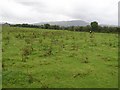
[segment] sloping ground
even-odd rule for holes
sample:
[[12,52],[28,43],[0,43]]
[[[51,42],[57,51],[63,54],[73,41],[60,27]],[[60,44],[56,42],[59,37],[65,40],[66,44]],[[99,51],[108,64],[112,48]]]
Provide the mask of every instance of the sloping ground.
[[83,32],[76,32],[52,30],[35,29],[29,28],[19,28],[7,27],[3,27],[3,49],[2,47],[3,55],[3,87],[6,88],[61,88],[99,88],[97,87],[104,88],[117,88],[118,86],[118,35],[116,34],[99,33],[95,33],[91,35],[89,33]]

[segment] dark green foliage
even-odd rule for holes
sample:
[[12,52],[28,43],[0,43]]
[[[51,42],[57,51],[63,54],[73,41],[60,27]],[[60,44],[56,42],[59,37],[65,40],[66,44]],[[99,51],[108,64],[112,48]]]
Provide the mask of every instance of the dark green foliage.
[[[91,25],[83,26],[69,26],[67,27],[55,25],[46,24],[42,25],[37,25],[23,24],[19,24],[11,25],[9,26],[16,27],[25,27],[36,28],[46,29],[50,30],[48,29],[62,30],[76,31],[81,32],[89,32],[91,30],[95,32],[108,33],[118,33],[120,31],[119,28],[115,27],[107,26],[98,26],[98,22],[94,21],[96,22],[91,22]],[[16,37],[16,38],[20,36],[19,35],[17,36]]]
[[47,29],[51,28],[50,27],[50,24],[44,24],[44,28]]
[[20,27],[25,27],[34,28],[38,28],[40,27],[36,25],[24,24],[14,24],[16,25],[11,25],[9,26]]
[[91,27],[92,31],[98,31],[98,22],[94,21],[95,22],[91,22]]

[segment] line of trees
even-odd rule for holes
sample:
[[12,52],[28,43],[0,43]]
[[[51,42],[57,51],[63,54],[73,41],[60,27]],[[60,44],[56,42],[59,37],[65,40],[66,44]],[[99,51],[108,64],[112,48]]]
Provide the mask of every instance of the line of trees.
[[96,32],[109,33],[118,33],[120,30],[120,28],[116,27],[103,26],[99,26],[97,22],[91,22],[91,24],[86,26],[71,26],[67,27],[55,25],[46,24],[42,25],[38,25],[24,24],[19,24],[11,25],[9,26],[18,27],[24,27],[35,28],[48,29],[63,30],[75,31],[82,32],[87,32],[92,31]]

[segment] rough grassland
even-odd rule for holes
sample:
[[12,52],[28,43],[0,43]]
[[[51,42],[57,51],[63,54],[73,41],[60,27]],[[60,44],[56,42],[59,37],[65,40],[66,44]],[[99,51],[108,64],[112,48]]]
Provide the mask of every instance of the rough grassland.
[[76,32],[57,30],[49,30],[30,28],[23,28],[7,27],[3,27],[3,34],[2,53],[3,83],[3,88],[100,88],[114,88],[118,87],[118,35],[116,34],[102,33],[95,33],[91,35],[89,34],[91,33],[83,32]]

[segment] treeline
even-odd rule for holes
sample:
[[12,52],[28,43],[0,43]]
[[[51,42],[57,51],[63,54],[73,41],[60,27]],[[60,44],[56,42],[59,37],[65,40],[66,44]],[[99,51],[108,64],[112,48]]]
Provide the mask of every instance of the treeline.
[[[19,24],[11,25],[9,26],[18,27],[24,27],[35,28],[48,29],[63,30],[75,31],[82,32],[90,32],[91,31],[105,33],[118,33],[120,30],[118,27],[103,26],[100,26],[96,24],[95,25],[96,21],[95,23],[93,22],[90,24],[92,25],[82,26],[71,26],[67,27],[55,25],[46,24],[42,25],[38,25],[26,24]],[[93,25],[92,24],[93,23]]]
[[19,27],[24,27],[35,28],[39,28],[39,26],[30,24],[17,24],[11,25],[10,23],[10,26]]
[[61,29],[60,26],[56,25],[45,24],[43,25],[39,25],[27,24],[17,24],[13,25],[9,25],[11,26],[18,27],[22,27],[35,28],[48,29],[54,29],[58,30]]

